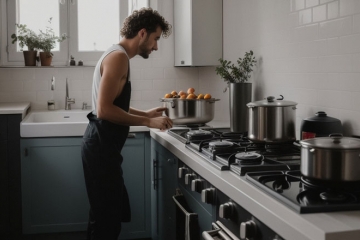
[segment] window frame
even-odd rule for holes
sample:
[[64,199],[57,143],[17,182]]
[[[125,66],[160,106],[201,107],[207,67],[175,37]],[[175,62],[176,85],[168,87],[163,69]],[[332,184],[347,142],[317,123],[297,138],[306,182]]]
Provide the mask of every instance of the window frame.
[[[77,0],[64,0],[64,5],[59,2],[60,34],[67,33],[68,37],[66,40],[60,43],[60,51],[54,51],[54,55],[52,63],[52,66],[69,66],[69,61],[70,55],[74,56],[76,60],[82,60],[86,66],[95,66],[103,51],[83,52],[79,52],[77,49],[78,34],[77,27]],[[0,0],[1,22],[1,32],[4,33],[0,39],[1,49],[0,58],[2,66],[23,66],[24,61],[22,52],[16,52],[16,44],[12,44],[11,35],[16,31],[15,24],[17,17],[16,4],[19,0]],[[125,19],[128,15],[128,1],[119,0],[119,15],[120,27],[122,26]],[[158,9],[158,0],[149,0],[149,6],[154,9]],[[119,31],[119,42],[120,40],[120,28]]]

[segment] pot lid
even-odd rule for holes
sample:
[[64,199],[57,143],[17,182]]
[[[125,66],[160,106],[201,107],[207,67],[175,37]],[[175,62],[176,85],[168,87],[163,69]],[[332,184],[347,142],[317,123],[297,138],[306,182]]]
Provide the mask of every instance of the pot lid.
[[299,141],[302,146],[302,147],[313,148],[334,149],[350,150],[351,149],[360,149],[360,139],[356,138],[347,137],[343,137],[342,134],[332,134],[328,137],[323,137],[313,138]]
[[279,107],[296,106],[297,104],[298,103],[291,101],[285,101],[284,102],[283,97],[284,96],[280,95],[282,98],[276,100],[274,96],[269,96],[263,100],[252,102],[248,103],[247,106],[250,107]]
[[314,117],[305,118],[304,121],[322,122],[340,122],[340,123],[342,122],[338,119],[331,117],[327,116],[326,112],[322,111],[320,111],[316,113]]

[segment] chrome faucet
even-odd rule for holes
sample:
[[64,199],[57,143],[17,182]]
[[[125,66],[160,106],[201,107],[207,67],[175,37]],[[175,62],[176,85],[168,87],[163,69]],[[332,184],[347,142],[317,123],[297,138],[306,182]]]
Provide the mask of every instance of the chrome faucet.
[[66,77],[66,90],[65,105],[65,110],[71,110],[71,104],[75,104],[75,98],[69,98],[68,84],[68,80]]

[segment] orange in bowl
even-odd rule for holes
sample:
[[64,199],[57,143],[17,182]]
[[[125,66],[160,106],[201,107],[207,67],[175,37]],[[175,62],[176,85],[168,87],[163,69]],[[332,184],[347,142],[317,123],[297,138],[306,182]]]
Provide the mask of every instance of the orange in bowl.
[[209,94],[205,94],[204,99],[211,99],[213,97]]
[[185,91],[180,90],[178,95],[182,96],[183,95],[187,95],[187,93],[183,92]]
[[172,91],[171,94],[173,96],[174,96],[178,95],[176,91]]
[[183,94],[184,95],[180,95],[180,99],[186,99],[187,97],[187,95]]
[[172,94],[167,94],[169,93],[165,94],[164,98],[172,98],[173,97]]
[[190,94],[185,98],[188,99],[196,99],[196,95],[192,94]]
[[203,94],[199,94],[197,97],[197,99],[204,99],[204,95]]
[[195,89],[193,88],[189,88],[187,91],[188,94],[193,94],[195,91]]

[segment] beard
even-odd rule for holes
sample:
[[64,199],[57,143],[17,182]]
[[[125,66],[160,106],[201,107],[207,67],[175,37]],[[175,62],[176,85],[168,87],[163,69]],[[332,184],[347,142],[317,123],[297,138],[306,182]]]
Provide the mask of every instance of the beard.
[[143,43],[139,46],[139,55],[145,59],[149,58],[149,49],[147,48],[148,38],[148,36]]

